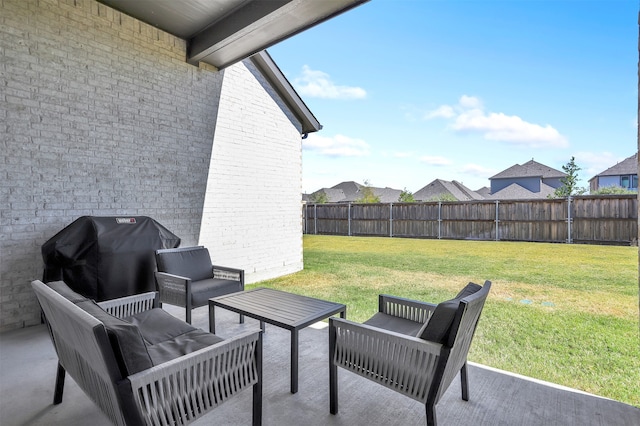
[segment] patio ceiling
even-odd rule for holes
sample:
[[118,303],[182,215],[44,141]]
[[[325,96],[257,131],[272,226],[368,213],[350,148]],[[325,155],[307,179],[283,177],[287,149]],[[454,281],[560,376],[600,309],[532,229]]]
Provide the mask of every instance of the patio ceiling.
[[194,64],[203,62],[221,69],[233,64],[269,47],[276,43],[370,0],[228,0],[97,0],[102,3],[187,41],[187,62]]

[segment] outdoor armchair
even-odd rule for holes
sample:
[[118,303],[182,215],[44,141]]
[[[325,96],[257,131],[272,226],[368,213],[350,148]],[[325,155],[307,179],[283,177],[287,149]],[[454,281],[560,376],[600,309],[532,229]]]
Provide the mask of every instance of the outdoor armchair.
[[262,339],[260,330],[243,333],[227,340],[196,328],[162,310],[152,307],[157,294],[153,292],[97,303],[76,293],[61,281],[44,284],[33,280],[32,285],[44,314],[59,361],[54,400],[54,405],[62,402],[65,374],[69,373],[84,392],[115,425],[183,425],[193,422],[228,399],[248,388],[253,387],[253,425],[260,425],[262,417]]
[[[208,249],[202,246],[156,250],[155,255],[158,270],[155,275],[161,302],[186,308],[185,313],[186,322],[191,323],[191,309],[207,305],[209,299],[215,297],[244,290],[244,271],[242,270],[212,264]],[[243,316],[240,316],[240,322],[243,323]]]
[[363,324],[333,317],[329,319],[329,349],[330,413],[338,414],[338,394],[337,367],[343,368],[423,403],[426,409],[427,424],[436,426],[435,406],[460,370],[463,400],[468,401],[467,356],[480,315],[492,283],[487,280],[483,287],[470,282],[455,298],[437,305],[385,295],[379,295],[379,312]]

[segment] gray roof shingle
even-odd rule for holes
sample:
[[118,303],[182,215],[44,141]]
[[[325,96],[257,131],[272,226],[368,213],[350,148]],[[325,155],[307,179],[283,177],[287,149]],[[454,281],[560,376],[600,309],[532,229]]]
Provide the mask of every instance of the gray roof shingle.
[[552,168],[537,162],[532,159],[522,165],[516,164],[488,179],[520,178],[525,177],[558,178],[564,177],[568,174]]
[[600,173],[596,175],[592,178],[590,180],[596,177],[601,176],[608,176],[627,175],[638,174],[638,162],[637,153],[622,161]]
[[533,192],[516,183],[512,183],[512,184],[492,194],[486,196],[486,199],[495,200],[531,199],[542,199],[547,198],[555,193],[555,188],[542,183],[540,188],[540,192]]
[[460,201],[483,199],[483,197],[465,186],[459,182],[436,179],[419,190],[413,195],[416,201],[429,201],[435,199],[443,194],[447,194],[451,195]]

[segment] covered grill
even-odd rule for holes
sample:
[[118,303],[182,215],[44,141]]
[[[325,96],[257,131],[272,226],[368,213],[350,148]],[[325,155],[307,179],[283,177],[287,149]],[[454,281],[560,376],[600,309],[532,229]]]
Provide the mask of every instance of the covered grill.
[[181,239],[153,219],[145,216],[123,217],[108,217],[82,216],[56,234],[42,246],[42,253],[45,266],[43,280],[47,282],[61,280],[78,293],[97,301],[101,301],[155,290],[155,250],[178,247]]

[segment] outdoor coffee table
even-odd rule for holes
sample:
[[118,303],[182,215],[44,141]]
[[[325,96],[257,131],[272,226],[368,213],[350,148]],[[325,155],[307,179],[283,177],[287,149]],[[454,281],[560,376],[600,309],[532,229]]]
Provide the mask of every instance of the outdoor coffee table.
[[346,318],[346,305],[267,288],[257,288],[231,294],[209,299],[209,322],[210,332],[215,333],[215,310],[216,306],[259,320],[263,333],[265,328],[265,322],[291,331],[291,393],[296,393],[298,389],[298,334],[299,330],[319,321],[339,313],[341,318]]

